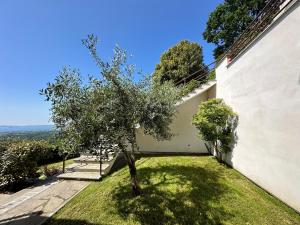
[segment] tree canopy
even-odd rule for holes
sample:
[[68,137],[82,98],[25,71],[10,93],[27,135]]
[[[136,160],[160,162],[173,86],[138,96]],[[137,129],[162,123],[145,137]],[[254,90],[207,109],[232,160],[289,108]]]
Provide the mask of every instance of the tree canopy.
[[201,69],[206,70],[203,60],[202,47],[198,44],[187,40],[183,40],[163,53],[160,59],[160,63],[156,65],[155,70],[153,74],[153,78],[160,83],[167,81],[172,81],[175,83],[187,76]]
[[216,9],[211,13],[207,22],[206,28],[203,34],[205,41],[206,39],[209,43],[213,43],[217,46],[214,50],[214,56],[216,59],[220,56],[233,44],[236,39],[246,28],[257,15],[266,4],[266,0],[225,0],[223,4],[218,5]]
[[83,40],[83,44],[86,46],[99,69],[100,77],[89,77],[88,81],[85,81],[78,70],[69,68],[64,68],[58,75],[53,83],[49,83],[45,89],[40,92],[51,102],[52,119],[59,130],[61,138],[65,147],[71,149],[80,147],[89,149],[94,148],[98,148],[105,140],[105,144],[116,145],[123,152],[129,168],[133,193],[137,195],[141,193],[136,174],[135,161],[134,155],[138,148],[136,141],[136,131],[137,127],[142,127],[145,133],[153,136],[158,139],[169,139],[172,135],[169,126],[176,111],[175,104],[178,98],[178,90],[169,82],[159,85],[153,84],[151,78],[145,78],[135,83],[134,78],[135,70],[133,66],[127,63],[127,57],[126,52],[117,46],[114,50],[114,55],[110,62],[105,62],[98,56],[97,49],[97,37],[89,35],[87,39]]

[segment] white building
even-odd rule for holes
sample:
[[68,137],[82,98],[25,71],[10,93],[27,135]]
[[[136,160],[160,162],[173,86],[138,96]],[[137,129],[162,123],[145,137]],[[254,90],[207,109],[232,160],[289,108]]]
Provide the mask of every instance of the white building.
[[197,90],[189,96],[184,98],[182,103],[178,105],[178,113],[171,127],[176,136],[172,140],[159,142],[148,136],[144,135],[139,131],[137,137],[141,152],[162,152],[203,153],[207,152],[203,143],[197,136],[197,131],[191,124],[192,116],[196,113],[201,102],[214,97],[223,98],[239,116],[239,123],[237,129],[238,141],[231,154],[227,156],[226,161],[243,174],[260,186],[300,212],[300,0],[294,0],[283,3],[289,3],[263,32],[246,47],[229,64],[227,57],[220,61],[216,69],[217,84],[212,82]]

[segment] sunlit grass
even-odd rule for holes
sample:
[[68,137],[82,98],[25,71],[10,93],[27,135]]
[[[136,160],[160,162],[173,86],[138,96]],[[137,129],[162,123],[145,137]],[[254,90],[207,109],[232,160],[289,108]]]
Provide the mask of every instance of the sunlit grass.
[[101,181],[93,183],[73,199],[52,218],[48,224],[70,224],[74,225],[89,224],[118,224],[122,225],[137,224],[151,225],[170,224],[192,225],[197,224],[253,224],[257,225],[264,224],[300,224],[300,216],[293,210],[255,185],[235,170],[220,164],[211,157],[160,157],[142,158],[137,163],[139,180],[144,192],[140,197],[132,197],[129,181],[128,169],[124,168]]
[[[47,166],[48,169],[62,169],[63,167],[63,161],[59,161],[59,162],[47,164],[47,165],[40,166],[38,170],[38,173],[41,174],[43,173],[43,167],[46,166]],[[65,166],[69,165],[73,163],[74,163],[74,159],[69,159],[65,161]]]

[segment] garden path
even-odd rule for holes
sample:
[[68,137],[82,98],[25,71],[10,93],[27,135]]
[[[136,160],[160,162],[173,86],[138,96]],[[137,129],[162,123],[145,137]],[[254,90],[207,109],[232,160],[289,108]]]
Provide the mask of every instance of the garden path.
[[63,206],[73,197],[87,186],[90,182],[85,181],[67,180],[59,181],[54,179],[41,185],[25,189],[10,196],[6,195],[0,195],[0,224],[19,225],[30,225],[38,225],[44,222],[58,210]]

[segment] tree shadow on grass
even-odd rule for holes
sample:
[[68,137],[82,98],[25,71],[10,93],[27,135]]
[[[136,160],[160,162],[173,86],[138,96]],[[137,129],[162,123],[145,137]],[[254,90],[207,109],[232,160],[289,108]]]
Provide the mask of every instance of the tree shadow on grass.
[[[96,225],[85,220],[67,219],[63,219],[49,218],[42,215],[40,215],[44,212],[40,211],[37,211],[32,213],[20,215],[5,219],[0,219],[0,224],[11,225],[33,225],[37,224],[50,225],[48,224],[55,225]],[[97,225],[102,225],[99,223],[97,223]]]
[[120,183],[113,193],[113,197],[119,214],[125,219],[131,218],[138,221],[144,225],[171,224],[193,225],[200,224],[221,224],[222,221],[230,219],[233,215],[226,211],[219,203],[219,199],[223,193],[227,191],[227,187],[220,182],[221,171],[217,171],[198,167],[175,165],[161,165],[154,168],[143,168],[139,169],[139,177],[143,186],[143,195],[136,197],[132,197],[130,186]]

